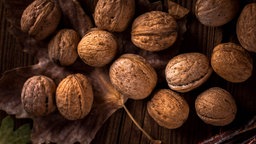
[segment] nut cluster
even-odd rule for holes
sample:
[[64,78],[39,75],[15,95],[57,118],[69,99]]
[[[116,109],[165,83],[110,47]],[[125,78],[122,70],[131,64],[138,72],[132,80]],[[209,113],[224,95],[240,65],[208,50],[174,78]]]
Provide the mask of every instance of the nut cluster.
[[[252,59],[248,51],[256,52],[255,42],[256,36],[256,7],[255,3],[246,6],[240,15],[238,20],[236,29],[239,41],[241,45],[229,42],[216,45],[211,54],[211,62],[205,54],[197,52],[183,53],[171,58],[166,62],[165,69],[165,87],[158,87],[158,79],[159,75],[154,67],[142,56],[136,51],[158,54],[159,51],[163,51],[172,47],[178,39],[179,33],[179,28],[177,21],[184,18],[189,12],[186,8],[177,5],[172,2],[168,2],[170,6],[169,13],[155,10],[147,12],[135,17],[135,0],[98,0],[93,16],[95,27],[86,32],[85,35],[79,36],[77,31],[69,28],[58,27],[62,14],[58,4],[55,0],[34,0],[24,11],[21,20],[21,29],[39,41],[48,42],[48,56],[55,63],[57,63],[64,67],[74,64],[78,57],[87,65],[93,68],[98,67],[109,68],[109,74],[110,82],[116,90],[126,97],[136,100],[144,99],[152,94],[152,98],[147,105],[147,109],[150,116],[161,126],[171,129],[178,128],[187,120],[189,113],[189,105],[183,97],[181,93],[189,92],[203,85],[210,77],[213,71],[222,78],[232,83],[243,82],[250,78],[253,68]],[[24,85],[21,97],[24,108],[28,113],[37,116],[44,116],[54,111],[55,104],[59,113],[65,118],[69,120],[74,120],[81,119],[90,113],[93,103],[93,89],[88,77],[82,74],[72,74],[64,78],[56,87],[52,79],[44,76],[38,76],[30,78]],[[236,106],[234,98],[224,89],[215,87],[207,90],[198,96],[195,103],[196,111],[198,115],[205,123],[213,125],[222,126],[226,125],[232,122],[236,114]],[[198,0],[195,9],[195,15],[201,23],[207,26],[221,26],[227,23],[237,15],[238,1],[226,0]],[[126,31],[130,33],[130,41],[136,49],[134,53],[121,53],[120,43],[117,39],[119,32]],[[179,13],[174,13],[175,9]]]

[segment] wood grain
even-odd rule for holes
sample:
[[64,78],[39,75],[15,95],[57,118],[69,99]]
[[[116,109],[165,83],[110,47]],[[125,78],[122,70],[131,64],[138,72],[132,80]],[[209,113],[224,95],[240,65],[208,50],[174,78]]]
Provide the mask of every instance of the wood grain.
[[[256,72],[254,68],[252,77],[247,80],[246,82],[235,84],[227,82],[214,73],[207,82],[197,89],[191,92],[183,94],[184,98],[188,101],[190,108],[189,118],[182,127],[174,130],[169,130],[159,126],[154,121],[148,114],[146,110],[146,103],[150,98],[136,101],[132,100],[128,100],[126,104],[127,108],[131,111],[131,113],[141,126],[154,138],[162,140],[164,144],[184,144],[197,143],[216,134],[220,133],[223,131],[240,125],[256,114],[256,87],[255,89],[256,81]],[[210,58],[214,46],[221,42],[236,41],[235,28],[237,17],[229,23],[221,27],[216,28],[204,26],[198,22],[194,15],[194,5],[196,0],[174,0],[178,3],[187,8],[191,11],[188,17],[187,30],[184,36],[183,42],[180,48],[180,53],[191,52],[200,52],[206,54]],[[238,107],[238,112],[235,121],[228,126],[220,127],[216,127],[205,124],[198,118],[195,112],[194,103],[196,96],[205,90],[214,86],[219,86],[229,91],[233,95]],[[140,132],[132,122],[123,109],[120,109],[110,117],[97,134],[92,143],[95,144],[145,144],[149,143],[148,139]],[[2,0],[0,2],[0,52],[0,77],[4,71],[14,68],[33,64],[35,61],[33,57],[23,52],[16,44],[16,40],[7,30],[10,26],[6,19],[5,15],[6,11],[3,4]],[[26,122],[32,122],[29,120],[25,120],[15,119],[16,126]],[[256,54],[251,53],[255,65],[256,62]],[[0,114],[0,118],[2,119],[7,115],[1,111]],[[247,1],[241,2],[241,8],[247,3],[252,1]]]

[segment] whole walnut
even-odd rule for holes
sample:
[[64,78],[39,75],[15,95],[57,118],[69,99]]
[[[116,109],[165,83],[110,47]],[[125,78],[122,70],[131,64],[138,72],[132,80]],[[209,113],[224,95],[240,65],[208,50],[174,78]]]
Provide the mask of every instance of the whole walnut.
[[167,89],[161,89],[155,93],[153,97],[147,104],[147,110],[149,114],[159,125],[169,129],[174,129],[180,127],[187,120],[189,113],[189,107],[187,103],[183,97],[182,97],[177,93],[171,90]]
[[80,38],[77,32],[71,29],[63,29],[59,31],[58,32],[52,39],[49,43],[48,46],[48,54],[50,59],[54,62],[59,64],[63,66],[67,66],[73,64],[76,60],[78,56],[77,51],[77,46],[80,40]]
[[97,67],[101,67],[111,62],[115,56],[117,52],[117,42],[114,36],[114,35],[107,31],[98,29],[93,29],[95,30],[92,30],[85,35],[79,43],[77,48],[79,57],[83,60],[83,62],[91,66]]
[[253,62],[251,57],[249,53],[244,49],[240,46],[234,43],[222,43],[216,46],[215,46],[212,53],[211,62],[212,67],[215,72],[224,79],[230,82],[238,83],[239,82],[243,82],[247,80],[252,74],[253,68]]
[[138,55],[134,54],[122,54],[118,59],[114,61],[109,70],[110,80],[113,85],[119,92],[123,94],[129,98],[135,99],[137,100],[146,98],[152,91],[155,87],[157,82],[157,75],[155,71],[149,63],[142,57]]
[[229,92],[221,88],[217,87],[214,87],[207,90],[202,93],[196,98],[195,105],[196,112],[200,119],[201,118],[205,123],[210,124],[216,126],[224,126],[230,123],[234,120],[237,110],[237,109],[235,101]]
[[186,53],[180,54],[172,58],[168,63],[165,69],[165,74],[168,85],[171,89],[180,92],[187,92],[192,90],[198,87],[204,83],[210,76],[212,72],[212,68],[211,67],[208,58],[203,54],[194,52],[192,53]]
[[98,1],[95,8],[94,15],[94,19],[95,23],[98,28],[103,29],[114,32],[121,32],[125,30],[130,22],[135,12],[135,1],[133,0],[98,0]]
[[178,32],[178,28],[176,20],[169,14],[165,12],[159,11],[151,11],[141,15],[135,19],[132,25],[131,38],[132,42],[138,47],[145,50],[150,51],[158,51],[166,49],[173,45],[177,38]]
[[195,14],[198,20],[203,24],[207,26],[221,26],[227,23],[233,19],[237,14],[239,10],[239,0],[197,0],[195,6]]
[[30,78],[24,83],[21,94],[21,100],[23,107],[28,113],[33,115],[36,116],[43,116],[47,115],[55,110],[56,106],[55,105],[54,98],[55,100],[55,94],[56,86],[54,82],[51,78],[41,75],[37,75],[39,76],[34,76]]
[[252,52],[256,52],[256,15],[256,3],[250,3],[244,7],[239,17],[237,22],[236,29],[237,37],[241,45],[247,50]]
[[61,16],[61,11],[58,4],[56,0],[35,0],[25,9],[22,15],[21,20],[21,30],[27,33],[31,36],[38,40],[43,40],[55,31],[59,23]]
[[56,93],[56,101],[57,107],[61,115],[65,118],[69,120],[75,120],[84,118],[90,112],[93,102],[93,94],[92,87],[89,81],[86,76],[83,75],[78,73],[79,74],[73,74],[69,75],[60,82],[57,88]]

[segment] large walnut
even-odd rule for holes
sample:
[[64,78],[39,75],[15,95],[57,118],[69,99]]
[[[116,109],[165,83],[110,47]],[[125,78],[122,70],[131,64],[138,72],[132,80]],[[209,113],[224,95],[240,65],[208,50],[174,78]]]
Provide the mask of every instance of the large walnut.
[[98,28],[108,30],[108,31],[121,32],[125,30],[128,26],[128,25],[132,18],[135,12],[135,1],[133,0],[98,0],[95,10],[94,17],[95,23]]
[[54,111],[56,107],[54,102],[56,86],[53,80],[48,77],[40,75],[38,76],[34,76],[28,79],[24,84],[21,95],[21,99],[23,107],[28,113],[33,115],[36,116],[44,116]]
[[220,76],[226,80],[232,82],[241,82],[245,81],[252,75],[253,67],[253,62],[251,57],[249,53],[239,45],[232,43],[224,43],[217,45],[213,50],[213,51],[211,59],[211,64],[214,71]]
[[159,11],[150,11],[152,12],[148,12],[141,15],[135,19],[132,25],[131,38],[132,42],[138,47],[145,50],[152,51],[158,51],[166,49],[173,45],[177,38],[178,33],[178,29],[176,21],[171,15],[165,12]]
[[75,120],[84,118],[90,111],[93,103],[93,93],[91,84],[87,78],[87,77],[81,74],[71,74],[62,80],[59,84],[56,91],[56,101],[57,107],[61,115],[63,115],[66,119],[71,120]]
[[256,3],[252,3],[247,5],[243,8],[243,9],[238,19],[237,24],[236,30],[237,34],[237,37],[241,45],[247,50],[252,52],[256,52]]
[[192,90],[198,87],[204,83],[210,76],[212,72],[212,68],[211,67],[208,59],[204,54],[198,53],[186,53],[175,56],[168,63],[165,70],[166,80],[168,84],[169,87],[173,90],[180,92],[187,92]]
[[34,37],[36,38],[34,39],[40,40],[44,39],[54,32],[56,29],[59,23],[61,16],[61,11],[58,4],[55,0],[36,0],[30,4],[24,11],[21,18],[21,30],[28,33],[30,35]]

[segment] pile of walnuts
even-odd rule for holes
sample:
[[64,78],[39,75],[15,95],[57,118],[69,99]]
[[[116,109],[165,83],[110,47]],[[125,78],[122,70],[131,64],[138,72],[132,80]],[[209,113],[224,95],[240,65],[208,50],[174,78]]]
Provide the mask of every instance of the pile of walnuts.
[[[179,27],[176,20],[188,13],[188,10],[170,1],[168,4],[174,5],[168,12],[158,11],[151,11],[144,13],[139,16],[134,18],[135,10],[135,0],[98,0],[94,11],[93,18],[95,25],[81,38],[76,30],[70,29],[65,29],[57,30],[61,17],[61,10],[56,0],[35,0],[25,9],[21,18],[21,29],[37,40],[43,40],[52,37],[48,44],[48,53],[50,60],[62,66],[70,66],[79,58],[87,65],[94,67],[103,67],[110,64],[109,73],[110,81],[115,88],[121,93],[129,98],[136,100],[140,100],[145,98],[152,94],[152,98],[147,105],[147,109],[150,116],[161,126],[171,129],[178,128],[187,120],[189,113],[189,106],[186,101],[180,94],[194,90],[206,82],[213,72],[229,82],[237,83],[246,81],[252,74],[253,67],[251,55],[248,51],[256,52],[256,3],[252,3],[245,6],[239,17],[237,24],[237,34],[240,44],[236,44],[231,42],[218,44],[213,50],[211,60],[208,59],[204,54],[196,52],[180,54],[170,59],[165,68],[165,77],[168,88],[158,90],[154,93],[152,93],[158,83],[158,77],[156,71],[145,58],[137,54],[131,53],[126,53],[118,56],[118,44],[115,33],[126,31],[130,25],[131,41],[135,46],[144,51],[157,52],[170,48],[177,41]],[[43,76],[35,76],[28,79],[24,85],[21,96],[23,107],[29,113],[35,116],[44,116],[54,111],[56,108],[62,116],[69,120],[75,120],[84,118],[90,111],[94,100],[92,86],[86,75],[77,73],[69,75],[65,78],[57,85],[49,77]],[[237,109],[235,101],[229,92],[219,87],[213,87],[201,93],[196,99],[195,104],[197,115],[206,123],[217,126],[223,126],[229,124],[234,120]],[[195,15],[201,23],[207,26],[221,26],[231,21],[234,17],[238,15],[238,0],[197,0],[195,10]]]

